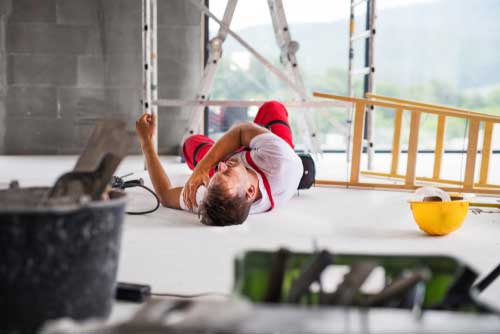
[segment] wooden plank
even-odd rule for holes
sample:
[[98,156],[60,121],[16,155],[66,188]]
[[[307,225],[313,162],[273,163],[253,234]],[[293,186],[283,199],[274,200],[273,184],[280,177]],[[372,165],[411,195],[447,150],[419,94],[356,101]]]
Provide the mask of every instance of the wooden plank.
[[[416,181],[427,182],[425,183],[441,184],[445,184],[461,186],[463,185],[463,181],[452,180],[446,179],[438,179],[430,177],[420,177],[416,176]],[[365,175],[369,177],[377,177],[400,180],[404,180],[407,176],[399,174],[393,175],[388,173],[369,171],[361,171],[360,174]],[[500,189],[500,185],[496,184],[485,184],[475,183],[475,187],[484,188],[493,188]]]
[[378,183],[360,182],[339,181],[331,180],[316,180],[314,185],[325,186],[340,186],[349,187],[372,188],[390,189],[399,190],[414,190],[420,187],[415,185],[393,184]]
[[436,183],[454,185],[461,186],[463,185],[463,181],[452,180],[437,178],[419,177],[417,177],[417,181],[427,182],[432,183]]
[[392,150],[391,171],[391,175],[396,175],[398,171],[399,160],[400,154],[401,130],[403,115],[403,109],[395,109],[394,128],[393,141]]
[[462,112],[466,114],[471,113],[476,114],[480,114],[471,110],[464,109],[441,105],[426,103],[421,102],[391,97],[369,93],[365,95],[368,98],[397,103],[406,104],[417,106],[426,107],[437,109],[447,110],[454,111]]
[[483,146],[482,148],[480,173],[479,184],[488,184],[489,165],[491,153],[491,147],[493,131],[493,126],[494,124],[490,122],[485,122],[484,133]]
[[441,174],[442,158],[444,151],[444,139],[446,120],[446,116],[440,115],[439,114],[436,132],[436,138],[434,162],[433,173],[433,178],[439,179]]
[[92,200],[99,200],[108,187],[113,175],[121,161],[127,155],[133,135],[131,132],[127,131],[126,123],[120,120],[98,120],[84,150],[80,156],[72,172],[66,173],[59,177],[49,193],[47,198],[53,198],[67,196],[73,196],[77,198],[85,195],[89,196]]
[[361,102],[366,105],[370,105],[394,109],[400,109],[409,110],[415,112],[420,112],[459,118],[470,119],[470,120],[474,119],[482,121],[487,121],[495,123],[500,123],[500,116],[496,116],[492,115],[474,112],[470,112],[456,111],[448,109],[443,109],[427,107],[423,107],[414,105],[393,103],[389,102],[366,99],[343,96],[318,92],[314,92],[313,96],[354,103]]
[[[415,180],[428,183],[439,184],[446,184],[462,186],[463,185],[463,181],[452,180],[446,179],[427,177],[419,177],[417,176]],[[381,172],[367,171],[361,171],[360,174],[363,175],[375,177],[404,180],[406,176],[399,174],[393,175],[390,173]],[[474,187],[485,188],[496,188],[500,189],[500,185],[496,184],[486,184],[476,183]]]
[[122,120],[104,119],[102,120],[98,120],[89,139],[83,151],[80,155],[73,169],[76,172],[92,172],[96,170],[106,154],[110,153],[119,158],[120,161],[126,156],[130,148],[130,144],[135,135],[131,132],[127,131],[126,123]]
[[360,166],[362,149],[363,132],[364,128],[365,108],[365,104],[360,102],[355,104],[355,110],[354,129],[353,134],[352,157],[351,167],[350,182],[357,182],[359,179]]
[[500,185],[496,184],[486,184],[476,183],[475,186],[475,188],[487,188],[500,189]]
[[[315,181],[315,185],[320,186],[336,186],[343,187],[364,188],[376,190],[380,189],[383,190],[392,190],[409,191],[417,189],[422,186],[416,185],[392,184],[376,183],[356,182],[327,180],[320,179]],[[500,196],[500,189],[492,189],[480,188],[466,189],[463,187],[439,187],[443,190],[449,192],[463,192],[481,194],[495,196]]]
[[369,170],[365,171],[361,171],[360,174],[368,176],[377,177],[387,178],[398,179],[405,179],[405,175],[388,173],[386,172],[367,171]]
[[475,166],[477,157],[478,139],[480,123],[478,120],[471,120],[469,124],[468,144],[466,165],[464,179],[464,189],[472,189],[474,186]]
[[412,112],[411,116],[410,125],[410,130],[408,148],[407,166],[405,184],[408,185],[414,185],[416,178],[416,168],[418,149],[418,143],[420,122],[421,116],[420,112]]
[[484,207],[495,208],[500,209],[500,204],[496,203],[486,203],[474,202],[470,202],[469,205],[469,207]]

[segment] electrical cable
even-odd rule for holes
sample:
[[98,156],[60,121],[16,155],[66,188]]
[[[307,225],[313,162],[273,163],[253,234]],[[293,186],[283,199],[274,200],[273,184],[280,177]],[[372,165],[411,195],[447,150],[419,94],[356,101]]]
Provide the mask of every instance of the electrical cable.
[[227,298],[231,297],[231,295],[222,293],[213,292],[209,292],[194,294],[182,294],[166,293],[162,293],[152,292],[151,291],[150,296],[157,297],[170,297],[175,298],[190,299],[203,297],[207,297],[214,296]]
[[160,292],[152,292],[150,284],[141,284],[125,282],[117,282],[115,293],[116,300],[132,302],[141,303],[152,297],[176,298],[183,299],[193,299],[197,298],[214,296],[226,298],[231,298],[231,295],[229,294],[217,292],[208,292],[193,294],[162,293]]
[[160,200],[159,198],[153,190],[143,185],[137,185],[134,187],[139,187],[144,189],[150,193],[155,197],[156,201],[156,203],[155,208],[149,210],[141,211],[133,212],[135,211],[126,211],[127,214],[132,215],[143,215],[147,214],[152,213],[159,209],[160,205]]
[[[143,179],[141,178],[133,180],[125,181],[123,179],[124,175],[123,177],[112,176],[111,187],[117,189],[125,190],[127,188],[138,187],[144,189],[153,195],[156,201],[156,205],[153,209],[141,211],[126,211],[127,214],[132,215],[143,215],[155,212],[160,206],[160,200],[156,193],[150,188],[144,185]],[[127,174],[129,176],[133,174]]]

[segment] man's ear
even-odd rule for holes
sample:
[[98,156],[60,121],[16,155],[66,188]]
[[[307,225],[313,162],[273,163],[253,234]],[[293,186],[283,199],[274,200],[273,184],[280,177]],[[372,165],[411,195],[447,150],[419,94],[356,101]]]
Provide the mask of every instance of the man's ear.
[[257,194],[257,188],[252,184],[251,184],[247,187],[246,192],[246,198],[248,201],[252,201],[256,198]]

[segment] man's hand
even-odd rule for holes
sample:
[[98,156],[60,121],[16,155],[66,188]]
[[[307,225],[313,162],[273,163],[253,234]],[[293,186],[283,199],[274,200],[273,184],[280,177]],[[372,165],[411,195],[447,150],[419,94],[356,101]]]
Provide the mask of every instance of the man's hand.
[[208,171],[195,169],[190,177],[185,184],[184,188],[183,197],[184,202],[189,209],[192,210],[198,206],[196,199],[197,189],[202,185],[207,187],[210,179]]
[[136,122],[136,132],[138,136],[142,146],[145,144],[152,142],[153,137],[156,126],[156,116],[153,114],[144,113]]
[[249,146],[251,140],[256,136],[268,132],[268,130],[252,123],[243,123],[234,126],[220,138],[201,160],[198,163],[193,173],[186,183],[184,188],[183,199],[187,207],[192,210],[193,208],[197,207],[196,198],[197,189],[202,185],[208,186],[209,180],[209,172],[211,168],[230,154],[234,152],[242,146]]

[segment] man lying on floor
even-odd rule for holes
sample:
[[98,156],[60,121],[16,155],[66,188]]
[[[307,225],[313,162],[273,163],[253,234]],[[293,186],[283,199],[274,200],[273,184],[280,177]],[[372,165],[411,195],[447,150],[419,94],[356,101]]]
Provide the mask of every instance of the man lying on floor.
[[293,150],[292,134],[288,121],[288,112],[282,104],[271,100],[261,106],[253,122],[242,123],[234,126],[216,142],[204,135],[194,135],[187,138],[183,145],[183,154],[186,162],[193,173],[183,187],[172,187],[170,180],[165,172],[153,147],[152,137],[156,126],[156,118],[146,113],[136,121],[136,130],[145,156],[150,177],[156,192],[160,198],[162,205],[171,208],[188,210],[198,212],[203,224],[219,226],[242,224],[249,215],[268,211],[290,199],[296,192],[303,173],[303,166],[300,158]]

